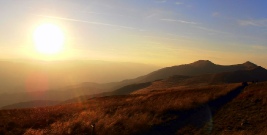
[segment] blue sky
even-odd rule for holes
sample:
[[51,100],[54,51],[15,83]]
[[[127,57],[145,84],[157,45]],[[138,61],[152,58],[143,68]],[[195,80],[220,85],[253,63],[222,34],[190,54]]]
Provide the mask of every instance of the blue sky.
[[[135,62],[166,66],[187,63],[200,59],[208,59],[220,64],[228,64],[241,63],[248,60],[260,65],[267,67],[267,56],[265,53],[267,50],[267,8],[266,10],[267,1],[261,0],[152,0],[46,0],[40,1],[32,0],[2,0],[0,4],[1,29],[0,34],[0,47],[1,51],[0,58],[5,59],[44,59],[48,57],[51,59],[85,59],[96,60],[119,61]],[[65,32],[65,50],[57,56],[43,56],[34,51],[32,40],[32,34],[35,28],[39,25],[47,22],[51,22],[59,26]]]

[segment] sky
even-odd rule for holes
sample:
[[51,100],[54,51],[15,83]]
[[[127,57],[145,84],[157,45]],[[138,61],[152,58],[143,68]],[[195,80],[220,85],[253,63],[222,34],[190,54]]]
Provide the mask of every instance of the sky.
[[[267,68],[267,1],[265,0],[156,0],[37,0],[0,0],[0,59],[23,59],[46,60],[96,60],[143,63],[161,66],[169,66],[190,63],[197,60],[210,60],[218,64],[228,65],[250,61]],[[33,36],[34,30],[44,23],[52,23],[60,27],[64,34],[64,48],[60,53],[52,55],[44,55],[37,52],[34,47]]]

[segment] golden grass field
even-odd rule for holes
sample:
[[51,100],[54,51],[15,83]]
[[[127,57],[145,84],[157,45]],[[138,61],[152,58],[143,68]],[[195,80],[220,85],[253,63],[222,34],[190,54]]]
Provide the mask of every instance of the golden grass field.
[[[199,134],[243,134],[266,133],[266,126],[267,118],[266,114],[267,109],[266,104],[266,94],[267,83],[252,84],[245,88],[237,97],[222,105],[222,107],[217,107],[217,101],[220,102],[218,99],[227,97],[230,93],[238,89],[242,88],[241,84],[236,84],[207,85],[199,86],[175,87],[154,91],[150,91],[146,93],[121,96],[117,96],[103,97],[90,99],[85,102],[67,104],[49,107],[22,109],[0,110],[0,134],[4,134],[8,135],[15,134],[35,135],[56,134],[97,134],[101,135],[108,134]],[[95,128],[92,132],[91,124],[95,124]],[[211,116],[208,120],[205,116]],[[205,109],[208,105],[210,109]]]

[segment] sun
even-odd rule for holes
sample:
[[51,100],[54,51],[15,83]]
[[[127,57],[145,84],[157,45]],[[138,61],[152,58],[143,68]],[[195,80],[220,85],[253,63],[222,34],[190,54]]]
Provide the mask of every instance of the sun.
[[41,25],[36,28],[33,34],[34,43],[36,50],[40,53],[49,55],[58,53],[63,49],[64,41],[64,34],[62,30],[56,25],[50,23],[46,23]]

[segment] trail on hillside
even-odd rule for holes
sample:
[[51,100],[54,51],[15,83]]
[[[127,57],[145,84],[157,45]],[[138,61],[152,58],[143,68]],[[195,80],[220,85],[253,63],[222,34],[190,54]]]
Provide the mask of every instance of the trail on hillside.
[[241,86],[233,90],[227,94],[214,100],[208,102],[195,108],[187,110],[175,110],[169,111],[162,115],[171,116],[179,116],[175,119],[174,119],[162,124],[152,126],[150,130],[141,134],[151,134],[155,135],[160,134],[165,134],[172,135],[176,134],[178,130],[187,125],[191,125],[196,127],[199,128],[203,127],[205,124],[209,124],[210,126],[207,130],[211,131],[212,127],[212,118],[215,113],[222,107],[226,104],[231,101],[239,95],[246,86]]

